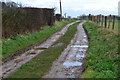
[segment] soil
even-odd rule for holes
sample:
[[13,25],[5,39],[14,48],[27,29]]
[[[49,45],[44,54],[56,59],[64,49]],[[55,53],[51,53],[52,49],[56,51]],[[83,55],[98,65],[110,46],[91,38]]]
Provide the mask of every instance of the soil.
[[24,51],[20,53],[19,51],[20,54],[19,55],[15,55],[11,58],[10,58],[5,61],[4,60],[2,66],[0,66],[2,69],[2,76],[3,78],[7,78],[8,76],[14,72],[24,64],[26,63],[39,54],[46,49],[50,47],[51,47],[52,44],[56,41],[63,35],[65,34],[67,30],[70,26],[71,25],[77,22],[80,22],[79,21],[73,22],[67,25],[62,29],[54,34],[45,41],[42,43],[36,46],[32,46],[31,49],[26,49],[24,53]]
[[80,23],[77,27],[77,32],[74,37],[71,41],[71,42],[67,47],[61,54],[56,61],[54,61],[52,66],[48,73],[47,73],[42,77],[45,78],[80,78],[80,74],[81,75],[85,65],[84,64],[86,54],[88,47],[88,38],[86,33],[82,25],[85,22]]

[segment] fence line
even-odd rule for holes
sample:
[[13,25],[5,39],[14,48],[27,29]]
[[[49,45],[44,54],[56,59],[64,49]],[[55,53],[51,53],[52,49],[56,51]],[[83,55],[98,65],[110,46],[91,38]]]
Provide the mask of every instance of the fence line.
[[104,28],[114,32],[118,34],[118,27],[120,24],[120,16],[115,15],[111,15],[111,14],[107,16],[101,15],[102,14],[98,15],[94,15],[88,14],[90,15],[85,15],[77,17],[80,19],[83,19],[94,22],[94,23],[98,24],[98,27]]
[[119,20],[119,16],[111,15],[107,16],[101,15],[95,15],[97,16],[93,15],[89,14],[89,15],[85,17],[84,15],[84,19],[87,19],[96,23],[100,26],[104,27],[102,28],[106,28],[110,29],[110,26],[113,31],[115,29],[115,25],[119,23],[116,23],[116,20]]

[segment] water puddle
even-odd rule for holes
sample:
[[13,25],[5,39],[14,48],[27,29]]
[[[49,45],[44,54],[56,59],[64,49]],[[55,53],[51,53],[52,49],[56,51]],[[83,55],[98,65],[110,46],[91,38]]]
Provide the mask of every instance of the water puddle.
[[71,62],[67,61],[62,64],[67,68],[80,66],[83,64],[80,62],[75,61],[77,62]]
[[66,74],[68,78],[75,78],[75,75],[74,75],[77,69],[72,69],[64,68],[64,71],[63,69],[65,76]]
[[83,36],[86,38],[88,36]]
[[72,54],[68,56],[71,58],[73,57],[76,56]]
[[78,54],[77,53],[76,58],[84,58],[86,56],[83,54]]
[[78,43],[81,41],[76,41]]
[[86,49],[81,49],[78,51],[82,52],[86,51]]
[[88,45],[71,45],[71,47],[83,47],[81,48],[85,47],[83,48],[88,48]]
[[72,50],[77,51],[78,51],[78,48],[75,48]]
[[[56,41],[63,35],[65,34],[70,25],[74,24],[76,22],[69,24],[64,27],[63,29],[58,32],[57,32],[54,34],[48,39],[44,42],[39,45],[40,46],[35,46],[34,49],[29,50],[24,53],[20,55],[15,57],[15,58],[11,60],[6,63],[5,63],[1,66],[0,67],[4,68],[3,69],[3,73],[2,71],[3,74],[2,77],[5,78],[7,78],[11,73],[15,71],[19,68],[24,64],[26,63],[39,54],[43,51],[50,47],[51,47],[52,44]],[[59,44],[57,44],[57,46],[61,46],[65,44],[61,43]]]
[[85,39],[83,39],[83,42],[89,42]]
[[76,69],[71,69],[72,74],[74,72],[75,72]]
[[86,49],[80,49],[79,51],[83,53],[86,52]]

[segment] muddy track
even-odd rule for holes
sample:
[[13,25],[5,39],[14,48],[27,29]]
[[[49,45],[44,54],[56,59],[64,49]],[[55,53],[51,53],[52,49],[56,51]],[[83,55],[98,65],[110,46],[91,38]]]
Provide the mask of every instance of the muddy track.
[[35,46],[31,49],[25,52],[20,54],[21,55],[14,56],[14,58],[2,64],[4,65],[0,66],[2,69],[2,76],[3,78],[7,78],[8,76],[14,72],[24,64],[26,63],[39,54],[43,51],[48,48],[56,41],[63,35],[65,34],[70,25],[71,25],[75,23],[80,21],[75,21],[77,22],[73,22],[67,25],[62,29],[54,34],[52,36],[42,43],[36,46]]
[[67,47],[61,54],[57,60],[53,62],[53,64],[49,72],[44,75],[43,78],[79,78],[81,74],[84,69],[84,64],[86,53],[88,46],[88,38],[82,25],[85,22],[80,23],[77,27],[77,32],[74,37],[71,41],[71,42]]

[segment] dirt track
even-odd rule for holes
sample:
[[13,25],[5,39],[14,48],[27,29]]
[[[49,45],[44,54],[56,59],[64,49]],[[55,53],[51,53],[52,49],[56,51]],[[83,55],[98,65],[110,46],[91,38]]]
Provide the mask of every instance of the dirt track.
[[48,39],[46,41],[39,45],[34,47],[33,49],[29,50],[24,53],[20,54],[22,55],[16,56],[12,59],[11,60],[6,62],[5,64],[4,62],[2,66],[0,66],[2,69],[2,77],[5,78],[7,77],[14,72],[24,64],[29,61],[36,56],[49,47],[63,35],[65,34],[70,25],[74,24],[75,23],[80,21],[76,21],[76,22],[71,23],[67,25],[60,31],[54,34]]
[[86,34],[84,30],[82,24],[85,22],[80,23],[77,27],[77,32],[75,36],[71,42],[67,47],[62,53],[56,61],[54,61],[50,71],[43,76],[43,78],[79,78],[83,70],[84,66],[84,59],[86,55],[86,53],[88,46],[88,39]]

